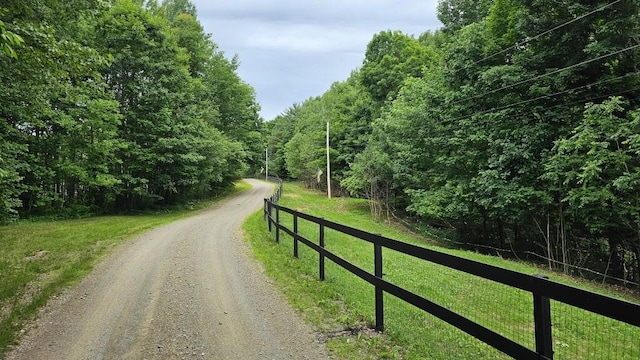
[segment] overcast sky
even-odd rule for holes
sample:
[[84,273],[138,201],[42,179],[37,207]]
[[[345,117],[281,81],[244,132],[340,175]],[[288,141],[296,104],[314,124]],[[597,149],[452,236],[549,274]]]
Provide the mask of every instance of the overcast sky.
[[240,61],[239,76],[256,90],[257,100],[262,107],[261,116],[266,120],[271,120],[295,103],[301,103],[310,97],[322,95],[333,82],[346,80],[350,73],[361,66],[366,48],[373,35],[385,30],[400,30],[407,34],[418,36],[426,30],[434,30],[441,26],[436,16],[437,0],[408,0],[402,1],[380,0],[317,0],[311,1],[297,0],[190,0],[196,5],[199,19],[205,30],[229,59],[237,53]]

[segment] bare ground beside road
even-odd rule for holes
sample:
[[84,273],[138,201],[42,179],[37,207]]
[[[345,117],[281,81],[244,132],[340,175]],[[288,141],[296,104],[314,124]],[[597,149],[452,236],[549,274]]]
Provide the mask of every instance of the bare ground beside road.
[[271,194],[273,187],[260,181],[248,180],[254,188],[198,215],[154,230],[120,247],[77,286],[51,301],[29,327],[19,346],[7,355],[6,359],[327,359],[328,354],[313,332],[299,317],[265,275],[260,265],[250,258],[248,249],[241,239],[240,226],[244,218],[262,206],[263,198]]

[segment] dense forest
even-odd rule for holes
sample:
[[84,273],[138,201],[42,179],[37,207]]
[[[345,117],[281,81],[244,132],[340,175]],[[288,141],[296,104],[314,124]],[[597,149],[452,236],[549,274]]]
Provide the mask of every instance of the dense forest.
[[253,89],[236,74],[238,59],[225,57],[199,23],[194,5],[187,0],[144,1],[140,0],[3,0],[0,6],[0,222],[8,222],[15,218],[41,215],[72,216],[137,210],[185,202],[214,195],[250,170],[260,167],[263,154],[262,125]]
[[640,0],[569,1],[531,0],[440,0],[437,13],[444,27],[434,32],[427,31],[417,37],[394,31],[381,31],[370,40],[362,66],[343,81],[336,82],[323,95],[292,106],[266,125],[272,170],[281,177],[303,180],[309,186],[324,187],[325,179],[317,182],[317,170],[326,168],[325,137],[326,122],[330,122],[330,162],[334,192],[369,198],[373,214],[382,219],[397,215],[455,234],[455,240],[477,249],[503,249],[516,256],[542,260],[545,265],[570,273],[591,269],[623,280],[625,284],[640,283]]

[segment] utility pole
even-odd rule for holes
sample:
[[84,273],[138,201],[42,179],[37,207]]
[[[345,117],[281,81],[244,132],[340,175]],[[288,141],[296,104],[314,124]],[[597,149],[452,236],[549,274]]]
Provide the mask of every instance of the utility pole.
[[265,151],[265,181],[268,181],[268,164],[269,160],[268,155],[268,148],[266,148]]
[[329,121],[327,121],[326,138],[326,146],[327,166],[327,180],[328,198],[331,199],[331,181],[330,162],[330,158],[329,137]]

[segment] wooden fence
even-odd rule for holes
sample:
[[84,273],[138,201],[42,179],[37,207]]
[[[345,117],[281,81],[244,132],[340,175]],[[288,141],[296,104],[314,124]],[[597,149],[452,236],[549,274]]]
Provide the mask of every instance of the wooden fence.
[[[367,232],[290,209],[276,204],[282,193],[282,185],[274,196],[264,201],[264,215],[271,233],[275,226],[275,241],[280,242],[280,231],[288,234],[293,240],[293,255],[298,258],[298,248],[300,242],[318,253],[318,271],[320,280],[325,280],[325,258],[330,260],[375,287],[375,328],[381,332],[384,328],[384,310],[383,293],[388,293],[431,314],[515,359],[553,359],[554,354],[552,332],[550,299],[554,300],[640,328],[640,305],[594,293],[555,282],[538,275],[529,275],[424,248]],[[454,269],[502,284],[529,292],[533,299],[533,315],[535,327],[535,349],[531,349],[442,306],[383,279],[383,248],[394,250],[403,254]],[[373,244],[374,272],[370,273],[333,253],[325,248],[325,232],[328,228]],[[298,219],[302,219],[318,225],[318,241],[312,241],[298,234]],[[293,229],[288,228],[280,222],[280,211],[293,215]]]

